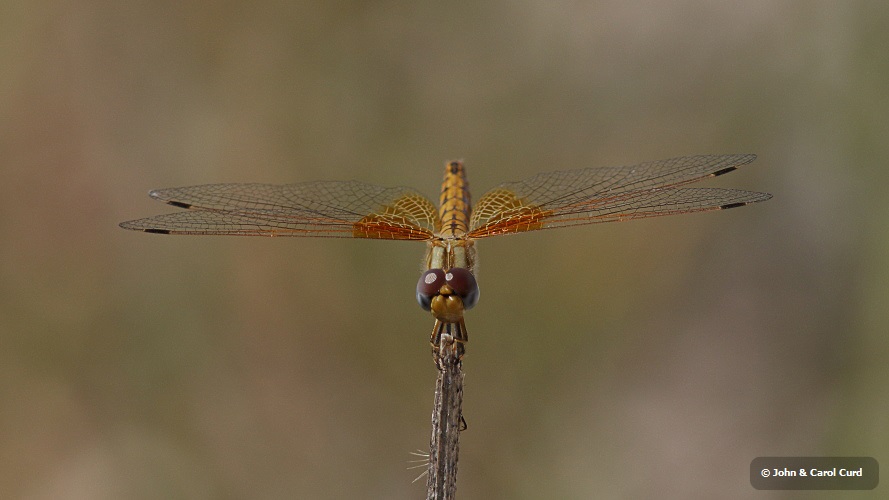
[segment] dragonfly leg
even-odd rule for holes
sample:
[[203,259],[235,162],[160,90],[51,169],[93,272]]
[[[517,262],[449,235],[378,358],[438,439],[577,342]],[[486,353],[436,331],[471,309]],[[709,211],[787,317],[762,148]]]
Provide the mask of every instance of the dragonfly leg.
[[440,341],[440,336],[444,329],[445,324],[440,320],[436,319],[433,327],[432,332],[430,339],[430,344],[432,349],[432,353],[434,360],[436,357],[436,353],[438,350],[438,345]]
[[451,334],[454,342],[458,359],[462,359],[465,352],[464,344],[468,341],[468,333],[465,324],[464,319],[461,317],[457,323],[451,324],[453,327]]
[[457,330],[457,335],[454,337],[457,342],[465,343],[468,342],[468,332],[466,328],[464,319],[461,316]]
[[468,342],[468,334],[463,317],[457,322],[453,323],[449,323],[436,319],[430,340],[430,344],[432,348],[432,354],[437,363],[443,333],[446,334],[457,344],[457,353],[458,359],[462,359],[464,352],[463,344]]

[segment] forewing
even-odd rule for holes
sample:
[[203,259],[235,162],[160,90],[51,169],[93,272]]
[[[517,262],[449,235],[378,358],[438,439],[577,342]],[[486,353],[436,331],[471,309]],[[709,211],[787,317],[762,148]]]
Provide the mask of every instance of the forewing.
[[339,182],[333,181],[283,185],[259,184],[217,184],[155,190],[150,192],[151,197],[188,211],[151,217],[122,223],[123,228],[148,232],[168,234],[292,236],[315,237],[345,237],[406,240],[426,240],[432,238],[438,228],[438,217],[434,205],[426,198],[412,189],[400,187],[388,188],[352,181]]
[[543,173],[522,181],[505,183],[483,195],[474,207],[470,223],[469,238],[480,238],[501,234],[541,229],[737,207],[770,198],[768,194],[736,190],[714,189],[678,189],[682,185],[727,173],[754,160],[755,154],[738,155],[706,155],[681,157],[631,166],[596,168]]

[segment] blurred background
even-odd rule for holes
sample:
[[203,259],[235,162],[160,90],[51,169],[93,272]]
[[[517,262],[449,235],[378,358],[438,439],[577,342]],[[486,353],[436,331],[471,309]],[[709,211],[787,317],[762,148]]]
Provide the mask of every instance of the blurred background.
[[[871,456],[889,466],[889,287],[889,236],[885,186],[889,178],[889,5],[878,1],[476,2],[154,2],[87,1],[0,2],[0,497],[34,499],[133,499],[422,498],[426,482],[407,469],[411,450],[427,450],[435,375],[427,341],[433,320],[413,300],[424,247],[410,242],[162,236],[123,231],[118,222],[174,210],[147,198],[148,189],[206,183],[347,180],[410,186],[436,197],[446,159],[464,158],[475,198],[494,185],[550,170],[626,164],[690,154],[757,152],[756,163],[705,184],[771,192],[772,201],[735,210],[484,239],[479,243],[481,302],[465,319],[472,337],[464,363],[466,432],[462,434],[458,488],[460,498],[847,498],[852,493],[760,492],[749,486],[748,467],[755,456]],[[885,497],[886,485],[854,498]]]

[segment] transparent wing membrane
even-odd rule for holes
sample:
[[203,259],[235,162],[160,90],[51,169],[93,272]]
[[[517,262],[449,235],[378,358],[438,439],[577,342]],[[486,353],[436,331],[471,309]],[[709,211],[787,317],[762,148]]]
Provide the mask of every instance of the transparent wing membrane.
[[438,229],[438,215],[435,207],[427,198],[408,188],[387,188],[353,181],[343,182],[316,182],[286,185],[254,184],[217,184],[155,190],[149,196],[188,211],[156,216],[123,223],[124,228],[165,234],[296,236],[345,237],[412,240],[427,240],[432,238]]
[[475,205],[470,224],[469,238],[480,238],[501,234],[567,226],[731,208],[769,199],[769,194],[727,189],[707,188],[677,188],[683,185],[729,172],[754,160],[755,154],[739,155],[708,155],[681,157],[631,166],[596,168],[543,173],[522,181],[505,183],[483,195]]
[[[429,240],[444,236],[438,210],[428,199],[412,189],[401,187],[389,188],[353,181],[340,182],[315,182],[285,185],[257,184],[217,184],[155,190],[150,193],[151,197],[187,210],[121,223],[127,229],[166,234],[340,237],[409,240]],[[504,183],[483,195],[473,207],[466,238],[474,239],[525,231],[731,208],[770,199],[769,194],[730,189],[708,188],[685,188],[686,184],[727,173],[754,160],[755,154],[689,156],[620,167],[593,168],[542,173],[522,181]],[[447,179],[442,192],[449,192]]]

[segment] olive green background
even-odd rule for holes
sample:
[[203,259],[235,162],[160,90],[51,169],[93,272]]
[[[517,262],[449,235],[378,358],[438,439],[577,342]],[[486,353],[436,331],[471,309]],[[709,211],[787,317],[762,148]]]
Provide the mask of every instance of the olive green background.
[[[811,498],[804,492],[759,492],[748,484],[748,466],[755,456],[868,455],[889,467],[889,243],[887,189],[889,178],[889,7],[883,2],[776,1],[580,2],[212,2],[80,1],[0,2],[0,497],[38,499],[149,499],[420,498],[425,488],[407,468],[411,450],[427,448],[435,371],[426,341],[433,322],[412,297],[424,248],[412,242],[159,236],[120,230],[118,222],[174,210],[147,198],[148,189],[215,182],[293,182],[348,179],[414,187],[435,197],[446,159],[464,158],[475,197],[496,184],[549,170],[627,164],[689,154],[756,152],[757,162],[706,184],[772,192],[774,200],[735,210],[499,237],[478,242],[481,301],[466,317],[471,339],[464,362],[466,378],[458,489],[461,498]],[[885,496],[884,485],[854,498]]]

